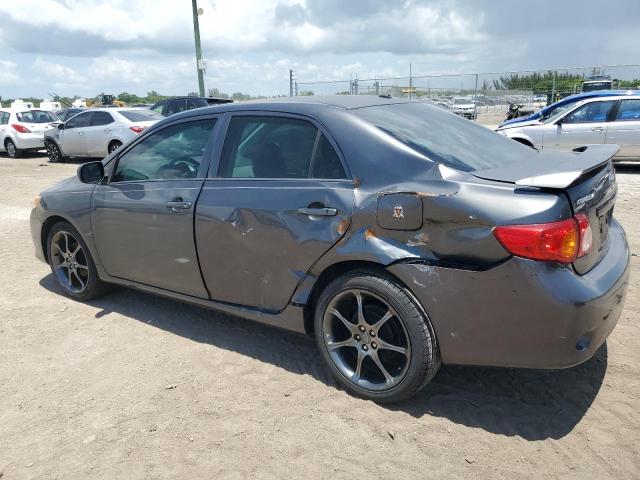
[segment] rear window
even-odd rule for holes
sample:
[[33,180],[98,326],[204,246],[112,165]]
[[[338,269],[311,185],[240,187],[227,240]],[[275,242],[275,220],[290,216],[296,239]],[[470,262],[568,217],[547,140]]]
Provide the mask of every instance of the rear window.
[[58,117],[53,113],[48,111],[32,110],[25,112],[17,113],[17,117],[18,121],[26,123],[48,123],[55,122],[59,121]]
[[133,122],[156,121],[164,118],[162,115],[154,111],[148,110],[130,110],[126,111],[119,111],[119,113],[130,121]]
[[535,151],[484,127],[439,108],[419,103],[405,103],[352,109],[351,112],[376,126],[392,137],[431,160],[465,172],[496,168],[519,162],[535,161]]

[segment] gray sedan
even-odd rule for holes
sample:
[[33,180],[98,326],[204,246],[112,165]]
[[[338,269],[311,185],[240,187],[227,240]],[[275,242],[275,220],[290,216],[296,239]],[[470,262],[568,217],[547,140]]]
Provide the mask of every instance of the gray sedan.
[[624,232],[612,215],[617,191],[611,159],[618,151],[616,146],[591,146],[579,152],[541,152],[530,149],[444,110],[419,102],[369,96],[297,98],[230,104],[184,112],[161,121],[100,162],[87,163],[71,178],[41,193],[31,214],[31,231],[37,256],[48,263],[61,291],[76,300],[87,300],[103,293],[108,284],[124,285],[316,337],[319,357],[343,387],[354,394],[382,403],[411,397],[435,375],[441,363],[542,368],[564,368],[590,359],[616,325],[625,300],[630,255]]
[[72,117],[64,123],[58,125],[58,128],[45,133],[44,143],[50,163],[62,162],[69,157],[86,157],[101,158],[111,153],[125,143],[133,139],[162,118],[158,113],[145,109],[123,108],[103,108],[86,110]]

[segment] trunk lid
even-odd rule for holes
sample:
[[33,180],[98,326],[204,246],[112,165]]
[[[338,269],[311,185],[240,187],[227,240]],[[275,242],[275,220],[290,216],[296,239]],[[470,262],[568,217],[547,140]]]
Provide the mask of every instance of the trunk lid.
[[561,191],[568,197],[574,214],[583,213],[588,217],[593,236],[593,243],[590,251],[587,255],[576,260],[573,264],[577,273],[584,274],[596,265],[606,252],[609,226],[610,226],[617,192],[614,167],[610,160],[620,149],[615,145],[589,145],[569,152],[540,151],[538,162],[525,164],[519,163],[493,169],[471,172],[475,177],[520,185]]

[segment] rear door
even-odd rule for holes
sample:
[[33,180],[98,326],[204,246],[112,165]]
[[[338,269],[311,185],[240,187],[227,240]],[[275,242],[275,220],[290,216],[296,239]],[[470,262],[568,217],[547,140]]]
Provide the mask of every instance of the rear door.
[[232,115],[227,129],[218,172],[214,171],[205,182],[196,213],[196,236],[202,273],[213,300],[277,311],[285,308],[298,284],[310,268],[345,232],[350,222],[354,201],[354,186],[335,147],[325,132],[309,118],[289,115],[248,113]]
[[616,158],[636,159],[640,158],[640,99],[625,99],[620,102],[619,107],[615,115],[614,121],[610,123],[607,132],[606,143],[615,144],[620,145],[620,150]]
[[107,184],[96,186],[92,200],[92,230],[100,259],[107,272],[112,276],[201,298],[208,298],[199,269],[194,236],[194,209],[204,180],[217,119],[213,116],[186,119],[169,124],[145,137],[121,153]]
[[88,111],[79,114],[73,117],[65,123],[65,127],[60,132],[59,140],[61,149],[66,156],[81,156],[86,155],[87,148],[87,144],[85,140],[85,128],[89,126],[91,118],[92,112]]
[[616,101],[593,101],[576,108],[563,117],[561,122],[557,122],[545,129],[543,144],[544,148],[567,150],[589,144],[604,144],[609,118]]
[[93,111],[91,117],[89,126],[84,129],[86,146],[87,150],[85,154],[91,157],[104,157],[107,153],[107,142],[111,131],[115,123],[114,117],[111,113],[104,111]]

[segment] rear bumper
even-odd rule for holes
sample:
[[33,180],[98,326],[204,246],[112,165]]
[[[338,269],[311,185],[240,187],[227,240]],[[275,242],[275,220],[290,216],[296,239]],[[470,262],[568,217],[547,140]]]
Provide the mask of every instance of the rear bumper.
[[44,149],[44,134],[19,134],[21,135],[16,135],[15,140],[16,147],[19,149]]
[[482,272],[450,269],[418,264],[395,264],[388,268],[406,284],[424,307],[433,325],[439,345],[443,363],[454,364],[538,368],[564,368],[578,364],[590,358],[603,343],[615,326],[623,308],[629,275],[629,251],[624,232],[615,219],[610,227],[608,252],[597,266],[581,277],[568,267],[514,257],[493,269]]

